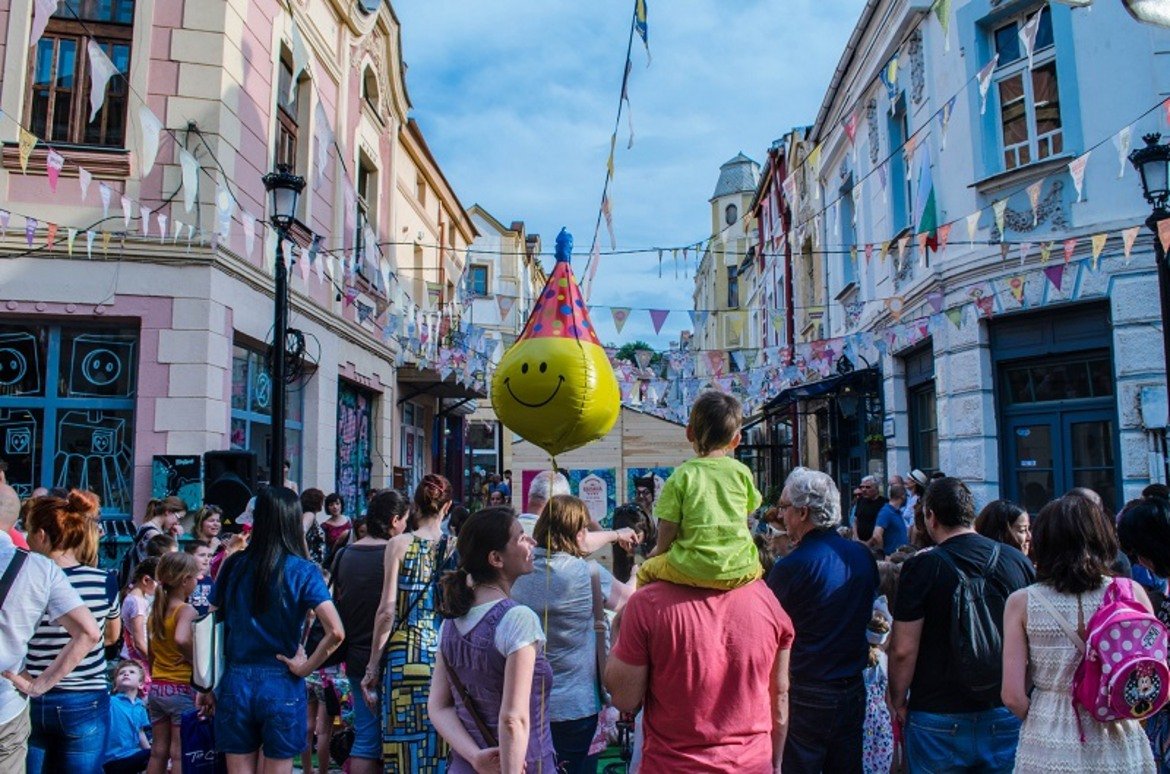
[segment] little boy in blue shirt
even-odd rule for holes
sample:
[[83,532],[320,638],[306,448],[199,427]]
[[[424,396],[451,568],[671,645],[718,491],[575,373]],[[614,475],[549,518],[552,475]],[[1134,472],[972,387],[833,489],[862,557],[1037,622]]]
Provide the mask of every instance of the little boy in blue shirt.
[[114,679],[115,691],[110,703],[110,722],[107,740],[107,758],[103,768],[104,774],[140,774],[146,770],[150,757],[150,742],[145,731],[151,727],[145,704],[140,695],[145,676],[142,666],[133,660],[124,660],[117,665]]

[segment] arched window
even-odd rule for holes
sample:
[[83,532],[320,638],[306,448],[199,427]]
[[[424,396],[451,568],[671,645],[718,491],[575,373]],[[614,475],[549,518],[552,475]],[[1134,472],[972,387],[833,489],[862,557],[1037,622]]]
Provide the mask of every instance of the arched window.
[[379,107],[379,92],[378,81],[372,66],[366,66],[363,72],[362,84],[361,88],[363,100],[376,112]]

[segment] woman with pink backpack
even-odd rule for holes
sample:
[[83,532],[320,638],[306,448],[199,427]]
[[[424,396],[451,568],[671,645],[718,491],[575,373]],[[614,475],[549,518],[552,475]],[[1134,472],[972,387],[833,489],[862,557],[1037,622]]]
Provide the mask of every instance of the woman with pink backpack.
[[1003,671],[1002,697],[1005,705],[1023,720],[1016,757],[1015,772],[1077,772],[1144,773],[1154,771],[1152,754],[1140,722],[1163,706],[1170,691],[1170,673],[1167,669],[1167,631],[1154,616],[1146,591],[1128,578],[1109,578],[1109,567],[1119,549],[1113,525],[1102,509],[1083,497],[1065,496],[1046,505],[1033,522],[1033,554],[1039,582],[1009,596],[1004,614]]

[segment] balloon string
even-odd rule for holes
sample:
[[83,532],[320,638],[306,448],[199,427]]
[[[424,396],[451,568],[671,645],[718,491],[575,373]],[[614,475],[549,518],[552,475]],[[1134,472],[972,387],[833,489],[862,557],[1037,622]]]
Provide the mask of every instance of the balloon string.
[[[552,533],[551,529],[546,529],[546,554],[545,558],[546,566],[546,580],[545,601],[543,613],[543,628],[546,634],[546,643],[547,645],[549,614],[549,603],[551,592],[551,573]],[[543,730],[545,724],[547,693],[546,678],[543,670],[541,676],[540,726]],[[552,469],[550,481],[550,492],[552,482],[555,478],[557,471],[555,456],[550,454]],[[543,764],[543,755],[538,765],[538,774],[542,774]],[[548,507],[547,501],[544,508]],[[537,514],[538,520],[541,514]]]

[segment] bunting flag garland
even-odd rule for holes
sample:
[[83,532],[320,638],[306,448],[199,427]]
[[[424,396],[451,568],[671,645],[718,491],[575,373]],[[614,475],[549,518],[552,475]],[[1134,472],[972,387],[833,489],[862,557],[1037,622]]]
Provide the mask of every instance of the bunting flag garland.
[[88,191],[92,182],[92,174],[87,170],[84,167],[78,166],[78,177],[81,195],[81,200],[84,204],[88,196]]
[[1099,257],[1107,241],[1108,237],[1108,233],[1101,233],[1091,236],[1092,256],[1092,268],[1095,272],[1098,267],[1098,263]]
[[897,242],[898,256],[898,263],[899,267],[904,265],[903,260],[904,262],[905,253],[911,237],[908,234],[901,237]]
[[648,42],[648,33],[647,0],[636,0],[635,4],[634,21],[634,27],[635,31],[641,39],[644,45],[647,57],[647,66],[650,66],[651,58]]
[[56,11],[59,4],[59,0],[35,0],[29,47],[35,49],[47,26],[51,17]]
[[217,186],[215,202],[216,206],[217,226],[215,233],[225,242],[229,240],[232,220],[235,208],[235,202],[229,191],[221,186]]
[[1064,240],[1063,247],[1064,264],[1069,264],[1076,249],[1078,241],[1076,238]]
[[158,153],[160,138],[163,128],[162,121],[145,105],[140,105],[139,110],[139,119],[142,132],[142,169],[141,176],[146,177],[152,170]]
[[102,244],[103,254],[108,255],[110,242],[112,235],[110,232],[102,232]]
[[945,293],[940,290],[933,290],[928,293],[926,297],[928,303],[935,314],[939,313],[942,311],[945,299]]
[[99,184],[99,191],[103,212],[103,220],[108,219],[112,195],[112,191],[108,185],[103,182]]
[[173,222],[172,244],[176,244],[182,231],[184,224],[176,218]]
[[182,173],[182,183],[185,211],[190,213],[194,206],[197,195],[200,166],[195,156],[184,148],[178,146],[178,152]]
[[611,245],[611,250],[617,250],[612,214],[612,205],[607,186],[607,190],[603,194],[601,209],[606,225]]
[[956,329],[962,329],[963,309],[965,308],[960,306],[955,308],[948,309],[945,313],[948,319]]
[[1061,290],[1065,267],[1065,265],[1059,263],[1052,266],[1043,268],[1044,273],[1047,278],[1052,284],[1057,291]]
[[966,222],[968,237],[968,241],[974,241],[977,230],[978,222],[981,215],[981,211],[976,211],[966,217]]
[[132,217],[132,201],[128,196],[122,195],[120,198],[120,202],[124,224],[124,228],[129,228],[130,221]]
[[245,242],[245,255],[247,259],[251,260],[254,249],[255,243],[257,222],[255,217],[249,212],[245,210],[242,214]]
[[28,162],[33,150],[38,142],[38,138],[22,126],[19,131],[18,142],[18,153],[22,174],[27,174],[27,168]]
[[627,119],[629,135],[627,150],[632,149],[634,142],[634,129],[632,119],[632,108],[628,94],[628,85],[630,72],[632,68],[632,62],[627,58],[625,75],[622,86],[621,97],[622,102],[624,102]]
[[889,253],[890,247],[890,242],[887,240],[882,243],[880,247],[879,257],[879,261],[884,261]]
[[1126,126],[1120,130],[1114,138],[1113,142],[1118,151],[1119,163],[1120,168],[1119,170],[1118,179],[1123,178],[1127,167],[1128,155],[1131,143],[1132,126]]
[[1127,265],[1130,261],[1132,248],[1140,231],[1141,226],[1134,226],[1121,232],[1123,244],[1124,256],[1124,261]]
[[1028,71],[1032,70],[1033,66],[1035,43],[1040,25],[1041,17],[1045,7],[1041,7],[1038,11],[1023,24],[1018,34],[1019,38],[1028,61]]
[[1033,213],[1033,226],[1038,225],[1039,219],[1039,202],[1043,187],[1044,180],[1043,178],[1028,186],[1026,190]]
[[90,70],[90,103],[91,111],[87,122],[92,123],[101,109],[104,103],[107,86],[110,79],[119,72],[118,69],[94,39],[90,38],[87,44],[87,48]]
[[51,149],[47,152],[46,161],[46,170],[48,182],[51,193],[56,195],[59,177],[64,165],[65,158],[55,150]]
[[649,312],[655,334],[659,334],[664,324],[670,313],[669,310],[659,309],[650,309]]
[[67,252],[70,257],[72,257],[74,253],[74,246],[78,230],[75,228],[67,228],[66,239]]
[[631,310],[627,307],[615,307],[610,309],[616,331],[620,334],[629,316]]
[[857,113],[852,112],[843,120],[843,128],[848,139],[850,146],[854,146],[856,137],[857,126],[858,120]]
[[47,226],[47,245],[50,250],[54,248],[56,236],[58,231],[58,224],[54,223],[49,223]]
[[896,55],[888,61],[884,68],[880,71],[879,76],[887,91],[887,96],[889,100],[891,112],[893,111],[897,95],[897,77],[899,63]]
[[984,115],[986,111],[987,99],[987,95],[990,88],[991,80],[994,71],[998,64],[999,56],[997,52],[993,57],[991,61],[978,73],[978,82],[981,101],[980,115]]
[[1082,202],[1083,184],[1086,166],[1091,154],[1091,150],[1086,152],[1069,163],[1068,168],[1077,196],[1076,201]]
[[1001,256],[1001,260],[1006,261],[1008,256],[1009,248],[1009,243],[1005,241],[1001,241],[999,245]]
[[1000,234],[1001,241],[1003,239],[1005,227],[1005,219],[1007,199],[1002,199],[993,203],[992,207],[994,215],[996,227]]
[[884,304],[886,308],[895,322],[899,322],[902,316],[905,306],[904,298],[900,296],[893,296],[884,299]]
[[873,243],[867,243],[864,247],[865,261],[866,259],[866,265],[870,264],[872,259],[874,247]]

